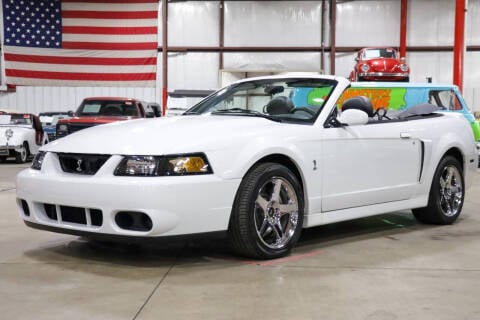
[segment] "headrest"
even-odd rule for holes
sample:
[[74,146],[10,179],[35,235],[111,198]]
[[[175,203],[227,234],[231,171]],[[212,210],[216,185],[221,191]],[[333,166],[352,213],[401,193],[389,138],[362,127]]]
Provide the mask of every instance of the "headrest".
[[268,114],[273,115],[284,114],[288,114],[294,107],[294,105],[292,101],[288,97],[282,96],[278,96],[269,101],[265,108],[265,110]]
[[345,100],[342,106],[342,111],[344,111],[350,109],[355,109],[363,111],[367,113],[369,117],[373,117],[374,113],[372,103],[369,98],[368,98],[364,96],[356,96]]

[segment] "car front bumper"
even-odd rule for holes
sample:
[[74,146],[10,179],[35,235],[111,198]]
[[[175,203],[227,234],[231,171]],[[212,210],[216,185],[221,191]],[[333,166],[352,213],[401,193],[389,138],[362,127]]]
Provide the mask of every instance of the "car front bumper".
[[[121,160],[121,156],[112,156],[96,174],[92,176],[66,173],[62,171],[58,162],[51,154],[47,154],[41,170],[26,169],[17,175],[17,205],[20,215],[27,224],[35,227],[44,226],[59,232],[89,235],[99,234],[137,237],[157,237],[203,233],[227,230],[231,210],[240,179],[224,180],[213,174],[209,175],[166,177],[125,177],[113,176],[114,169]],[[147,231],[130,230],[121,227],[115,218],[119,212],[139,212],[148,216],[151,220],[151,229]],[[49,214],[49,208],[55,208],[56,215]]]
[[23,145],[11,145],[5,144],[7,145],[0,145],[0,156],[9,156],[11,153],[11,151],[16,151],[20,152],[23,147]]
[[388,78],[401,79],[405,79],[409,77],[409,73],[399,73],[379,72],[366,72],[364,73],[359,73],[359,77],[366,78],[366,79],[373,78]]

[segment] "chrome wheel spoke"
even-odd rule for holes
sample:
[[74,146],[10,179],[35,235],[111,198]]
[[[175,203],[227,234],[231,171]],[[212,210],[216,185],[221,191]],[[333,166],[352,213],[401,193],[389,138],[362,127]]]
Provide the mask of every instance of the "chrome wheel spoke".
[[263,237],[268,234],[271,230],[270,226],[269,225],[268,220],[265,218],[263,221],[261,226],[259,230],[259,234]]
[[271,197],[271,199],[269,200],[279,202],[280,200],[280,194],[282,186],[282,180],[280,179],[276,179],[274,182],[274,188]]
[[279,220],[273,227],[273,231],[274,231],[276,238],[275,244],[280,244],[282,241],[284,237],[284,231],[280,222]]
[[286,214],[288,214],[290,215],[296,212],[298,212],[298,205],[295,203],[291,203],[287,204],[283,204],[279,205],[280,212],[282,216]]
[[257,205],[262,209],[265,214],[267,213],[267,210],[268,200],[263,197],[263,196],[259,194],[257,197],[256,202]]
[[446,184],[446,182],[444,178],[442,177],[440,177],[440,182],[439,180],[441,189],[442,190],[445,188]]

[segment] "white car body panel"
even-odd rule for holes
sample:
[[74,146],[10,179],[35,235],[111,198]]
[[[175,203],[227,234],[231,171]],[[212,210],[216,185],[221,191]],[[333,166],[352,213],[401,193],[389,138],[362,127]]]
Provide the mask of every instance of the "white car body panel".
[[[36,144],[35,137],[35,131],[32,126],[12,125],[0,125],[0,147],[4,147],[8,146],[13,147],[17,152],[21,148],[24,142],[28,143],[30,153],[34,155],[38,152],[40,146]],[[5,132],[10,128],[13,132],[13,136],[7,140]]]
[[[426,205],[434,171],[443,155],[451,148],[457,148],[462,152],[466,188],[470,185],[471,173],[476,169],[478,160],[472,132],[463,116],[451,113],[431,119],[331,128],[325,128],[324,123],[342,92],[350,84],[345,78],[319,77],[338,80],[338,84],[314,123],[310,125],[274,122],[263,118],[231,116],[200,115],[125,121],[89,128],[47,144],[41,149],[47,153],[41,170],[27,169],[19,174],[17,180],[17,195],[20,215],[27,222],[61,229],[117,235],[145,237],[180,235],[227,230],[234,199],[243,177],[260,159],[274,155],[281,155],[289,159],[302,178],[305,200],[304,227],[308,227],[399,210],[422,207]],[[126,177],[114,176],[113,172],[125,155],[175,155],[204,152],[213,170],[213,174],[196,176]],[[48,219],[42,207],[43,203],[103,210],[103,226],[81,225]],[[112,156],[94,176],[84,176],[63,172],[56,153],[108,154]],[[120,229],[114,222],[115,213],[126,210],[145,212],[153,219],[153,229],[147,232]],[[20,200],[27,201],[31,215],[25,215]]]

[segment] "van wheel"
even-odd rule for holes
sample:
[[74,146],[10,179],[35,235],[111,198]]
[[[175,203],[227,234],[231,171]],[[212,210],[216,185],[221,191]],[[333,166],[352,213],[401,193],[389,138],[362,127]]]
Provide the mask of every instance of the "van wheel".
[[429,201],[427,207],[411,210],[417,220],[423,223],[444,225],[453,223],[457,219],[461,212],[465,196],[464,181],[462,167],[457,159],[451,156],[445,156],[440,162],[435,172],[429,196]]
[[20,151],[15,151],[15,157],[16,163],[21,164],[26,162],[28,158],[29,154],[28,142],[24,142],[22,148],[21,147]]

